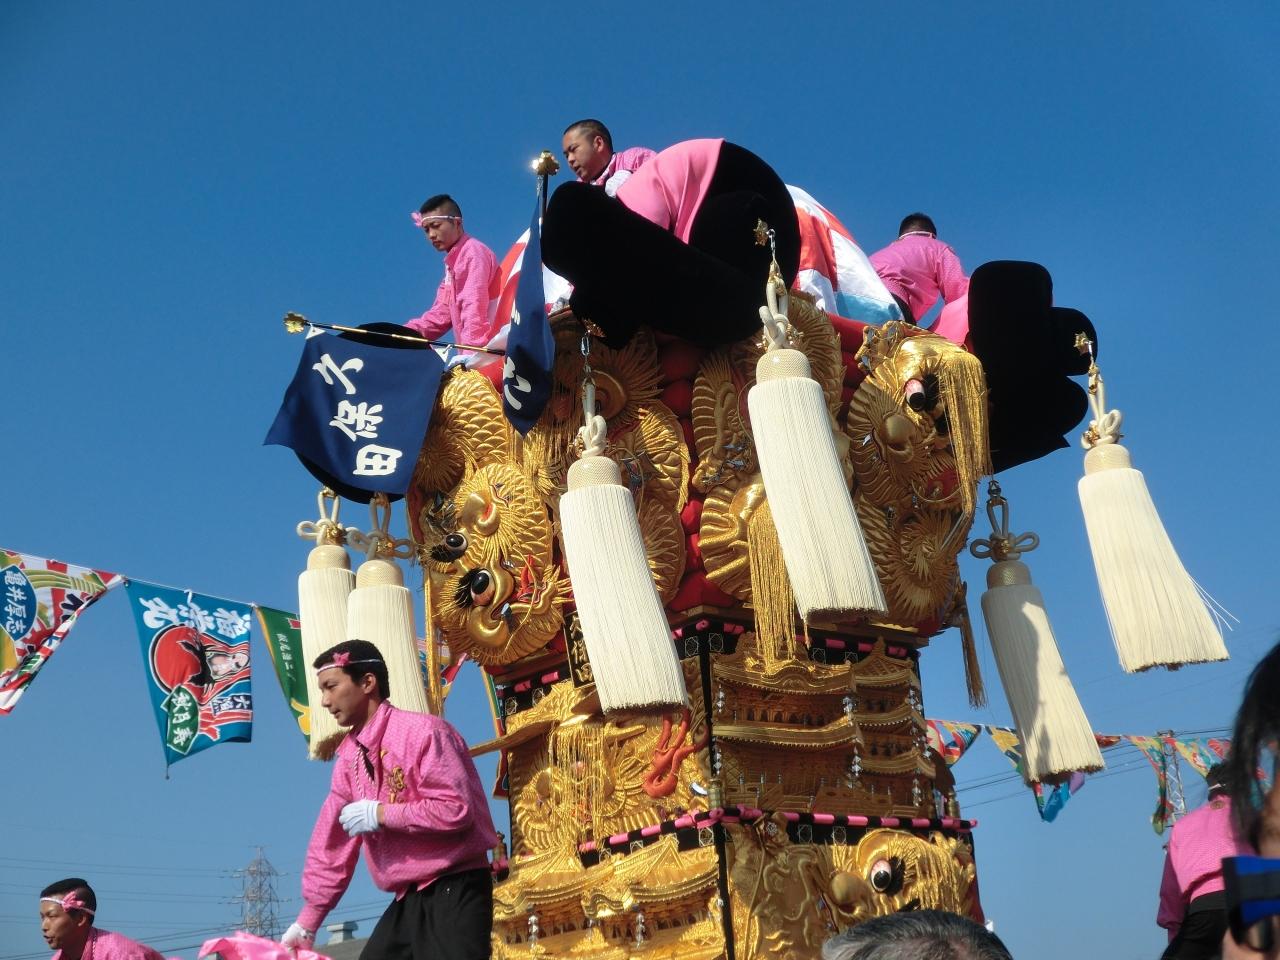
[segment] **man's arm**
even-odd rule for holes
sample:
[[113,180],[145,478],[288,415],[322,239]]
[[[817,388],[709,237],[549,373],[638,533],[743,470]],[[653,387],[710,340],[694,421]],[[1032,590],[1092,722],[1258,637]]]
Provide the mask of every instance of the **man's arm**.
[[427,733],[416,761],[418,799],[410,803],[381,804],[381,820],[387,829],[411,833],[455,833],[467,827],[474,817],[467,788],[470,776],[468,768],[472,761],[460,736],[447,729],[440,728]]
[[449,300],[449,280],[447,272],[438,289],[436,298],[432,306],[420,316],[406,322],[405,326],[415,330],[423,335],[426,339],[435,340],[451,329],[452,321]]
[[1159,892],[1159,903],[1156,921],[1158,925],[1167,930],[1170,942],[1176,937],[1185,915],[1185,905],[1182,892],[1172,862],[1172,837],[1170,850],[1166,855],[1162,879]]
[[486,246],[475,240],[463,253],[454,266],[454,292],[459,318],[458,343],[476,346],[484,346],[490,338],[489,291],[498,268],[496,258]]
[[350,797],[340,773],[345,767],[335,766],[332,787],[317,819],[308,847],[302,880],[303,908],[298,917],[297,923],[314,933],[341,898],[351,880],[360,850],[360,837],[348,837],[339,822],[338,815]]
[[965,274],[960,261],[952,248],[948,245],[943,244],[939,255],[938,270],[938,280],[940,292],[945,303],[950,303],[968,293],[969,279]]

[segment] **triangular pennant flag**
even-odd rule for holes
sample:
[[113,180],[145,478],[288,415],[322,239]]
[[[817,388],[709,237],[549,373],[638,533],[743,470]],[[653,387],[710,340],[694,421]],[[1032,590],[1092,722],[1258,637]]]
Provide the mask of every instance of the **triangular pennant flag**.
[[[1083,785],[1089,774],[1084,771],[1070,772],[1066,781],[1054,785],[1032,782],[1029,786],[1034,796],[1040,817],[1044,822],[1052,822],[1070,799]],[[986,730],[998,747],[1010,761],[1019,775],[1024,776],[1024,760],[1021,744],[1016,732],[1009,728],[987,726]],[[1099,748],[1114,746],[1120,738],[1094,734]]]
[[264,607],[256,607],[256,614],[284,696],[304,737],[310,742],[310,718],[307,687],[306,664],[302,646],[301,623],[297,614]]
[[168,765],[218,743],[232,741],[249,742],[252,737],[252,701],[250,659],[251,608],[246,604],[133,580],[126,587],[133,608],[152,701]]
[[948,767],[954,765],[967,750],[981,732],[981,725],[931,719],[926,721],[928,742],[930,747],[943,758]]
[[1162,834],[1174,817],[1175,811],[1168,794],[1168,759],[1164,746],[1164,737],[1125,735],[1124,739],[1130,742],[1144,754],[1154,769],[1157,777],[1158,797],[1156,807],[1151,817],[1152,826],[1157,834]]
[[1230,740],[1215,738],[1200,739],[1194,738],[1174,738],[1173,744],[1178,753],[1190,763],[1202,777],[1206,777],[1210,768],[1224,761],[1230,749]]
[[0,549],[0,716],[10,713],[35,676],[57,649],[81,613],[124,579],[115,574]]

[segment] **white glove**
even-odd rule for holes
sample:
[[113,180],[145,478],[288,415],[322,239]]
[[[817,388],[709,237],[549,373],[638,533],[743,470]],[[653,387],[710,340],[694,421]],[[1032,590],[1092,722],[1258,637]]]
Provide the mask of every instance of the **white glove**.
[[361,834],[377,831],[381,826],[378,819],[379,802],[375,800],[361,799],[347,804],[340,812],[339,819],[341,825],[348,835],[354,837]]
[[294,949],[299,948],[308,949],[313,948],[315,933],[303,927],[298,923],[294,921],[287,930],[280,941],[283,946]]

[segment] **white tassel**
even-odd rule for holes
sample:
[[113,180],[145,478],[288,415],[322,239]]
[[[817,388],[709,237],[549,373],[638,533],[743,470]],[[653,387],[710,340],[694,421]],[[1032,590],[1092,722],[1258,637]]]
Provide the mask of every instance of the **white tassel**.
[[1095,363],[1090,366],[1089,392],[1094,418],[1084,436],[1086,474],[1079,480],[1078,489],[1102,598],[1121,666],[1126,672],[1139,672],[1159,665],[1175,669],[1183,664],[1223,661],[1229,657],[1218,625],[1193,579],[1184,568],[1155,508],[1142,473],[1132,467],[1128,451],[1119,444],[1122,417],[1119,411],[1106,411],[1104,385]]
[[387,666],[391,700],[397,708],[420,713],[430,712],[415,632],[411,592],[404,586],[401,571],[395,563],[384,559],[370,559],[361,564],[357,574],[356,587],[350,595],[346,628],[348,637],[373,643],[380,651]]
[[595,414],[594,388],[589,378],[584,389],[587,422],[580,432],[584,446],[583,454],[568,470],[567,491],[561,496],[559,510],[565,557],[584,640],[603,711],[688,705],[687,691],[668,622],[652,578],[631,492],[623,486],[617,462],[603,455],[606,429],[604,418]]
[[748,394],[750,420],[762,476],[796,602],[802,619],[886,611],[886,602],[856,514],[833,440],[831,422],[821,387],[811,376],[809,362],[802,352],[787,347],[788,340],[784,290],[781,311],[772,278],[767,288],[768,305],[760,310],[771,345],[757,363],[757,381]]
[[982,595],[981,606],[1000,676],[1024,752],[1024,774],[1028,782],[1053,782],[1074,771],[1094,772],[1104,766],[1097,742],[1063,663],[1039,588],[1033,585],[1028,567],[1017,558],[1039,545],[1034,532],[1012,537],[1008,532],[1008,505],[995,481],[990,482],[987,510],[994,529],[990,540],[976,539],[970,548],[974,556],[994,560],[987,574],[988,590]]
[[344,548],[333,543],[312,548],[308,557],[307,570],[298,576],[299,613],[308,699],[309,729],[309,754],[312,759],[330,759],[336,740],[346,734],[329,712],[321,706],[321,693],[311,663],[323,652],[336,644],[346,640],[348,598],[355,584],[355,577],[349,567],[349,558]]

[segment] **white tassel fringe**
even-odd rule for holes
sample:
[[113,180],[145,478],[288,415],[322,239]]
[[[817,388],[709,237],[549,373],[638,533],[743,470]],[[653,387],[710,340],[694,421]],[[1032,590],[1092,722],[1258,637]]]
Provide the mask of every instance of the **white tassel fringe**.
[[346,639],[348,598],[355,585],[355,576],[349,568],[349,558],[344,547],[330,544],[315,547],[309,552],[307,568],[298,578],[299,612],[308,700],[309,728],[309,754],[312,759],[329,759],[333,751],[322,748],[323,743],[346,733],[321,704],[321,693],[311,663],[324,651]]
[[988,571],[988,588],[980,602],[1001,679],[1024,751],[1024,774],[1029,781],[1053,781],[1072,771],[1097,771],[1104,766],[1098,745],[1064,665],[1038,588],[1032,584],[1029,569],[1018,560],[995,563]]
[[411,591],[404,587],[401,572],[395,563],[382,559],[371,559],[362,563],[358,571],[356,587],[350,595],[346,627],[347,638],[363,640],[375,644],[387,665],[391,700],[397,708],[420,713],[430,712],[415,633]]
[[887,606],[839,462],[822,388],[812,377],[805,354],[793,349],[774,349],[764,353],[757,365],[757,383],[749,390],[748,403],[757,456],[797,606],[803,619],[861,612],[883,613]]
[[1105,443],[1091,448],[1085,457],[1085,476],[1079,480],[1078,488],[1101,594],[1121,665],[1126,672],[1139,672],[1156,666],[1177,667],[1185,664],[1227,660],[1228,654],[1218,626],[1192,578],[1184,568],[1157,513],[1141,473],[1130,466],[1129,451],[1115,443]]
[[579,618],[603,712],[687,704],[687,692],[666,616],[653,581],[631,494],[622,484],[618,465],[609,457],[586,455],[570,466],[567,491],[560,499],[560,516],[565,556]]

